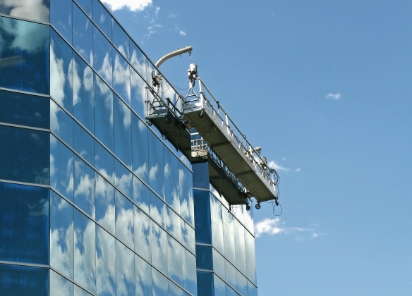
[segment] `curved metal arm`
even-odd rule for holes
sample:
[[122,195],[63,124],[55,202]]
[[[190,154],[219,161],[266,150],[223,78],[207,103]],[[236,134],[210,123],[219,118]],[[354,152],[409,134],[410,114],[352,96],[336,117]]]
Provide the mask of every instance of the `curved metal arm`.
[[183,54],[184,53],[193,51],[191,46],[186,46],[185,48],[179,49],[175,51],[169,53],[165,55],[158,60],[155,65],[156,68],[160,67],[161,64],[168,59],[173,57],[177,55]]

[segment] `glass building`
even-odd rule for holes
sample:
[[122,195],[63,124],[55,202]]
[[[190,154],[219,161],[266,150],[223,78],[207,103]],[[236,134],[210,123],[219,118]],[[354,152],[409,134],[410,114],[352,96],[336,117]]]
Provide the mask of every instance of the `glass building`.
[[[229,204],[209,185],[207,164],[192,164],[163,137],[156,128],[147,124],[145,117],[145,101],[150,97],[146,86],[151,85],[153,64],[101,3],[97,0],[0,0],[0,282],[0,295],[257,295],[253,222],[250,214],[243,206],[235,207],[228,213]],[[171,87],[168,97],[179,96]]]

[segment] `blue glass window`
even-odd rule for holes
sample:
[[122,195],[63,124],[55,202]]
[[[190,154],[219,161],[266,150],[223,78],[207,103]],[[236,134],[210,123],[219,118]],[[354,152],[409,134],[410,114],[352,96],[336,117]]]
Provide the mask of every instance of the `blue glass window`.
[[130,40],[126,33],[115,20],[112,23],[112,41],[115,46],[122,55],[127,59],[129,59],[129,44]]
[[74,280],[95,294],[96,289],[96,282],[95,259],[96,254],[95,239],[95,224],[83,214],[75,208],[74,213],[74,230],[75,228],[74,237]]
[[141,296],[152,295],[152,267],[145,261],[139,257],[140,256],[135,255],[135,296]]
[[112,36],[112,30],[111,32],[112,26],[112,18],[106,9],[103,5],[99,0],[93,0],[93,19],[94,21],[97,25],[106,35],[110,40]]
[[36,295],[41,296],[49,296],[49,269],[33,267],[19,266],[0,264],[0,290],[3,295],[24,296],[28,295],[32,295],[33,291],[36,291]]
[[96,282],[97,294],[106,296],[111,295],[116,295],[116,242],[115,238],[101,228],[96,225]]
[[[222,296],[226,295],[226,285],[218,276],[214,275],[214,294],[212,295],[222,295]],[[200,295],[199,293],[198,295]]]
[[183,290],[173,283],[174,282],[169,281],[169,295],[172,296],[182,296],[189,295],[183,291]]
[[167,236],[166,232],[155,223],[152,223],[151,247],[152,259],[152,265],[165,274],[167,274],[167,267],[168,269],[167,262]]
[[233,224],[234,229],[234,233],[235,249],[236,259],[235,264],[238,269],[239,270],[243,273],[246,274],[246,263],[245,242],[245,230],[243,226],[236,220],[234,220],[234,226]]
[[76,1],[78,4],[85,12],[89,17],[92,17],[92,0],[76,0]]
[[70,43],[72,43],[72,26],[73,22],[72,7],[72,0],[51,0],[50,3],[50,22],[55,29]]
[[132,121],[132,112],[127,106],[119,97],[115,95],[114,98],[114,151],[117,156],[124,162],[129,169],[132,169],[132,129],[131,125]]
[[74,267],[73,263],[74,257],[74,226],[73,222],[74,216],[73,207],[66,201],[53,191],[51,191],[50,200],[50,265],[56,270],[68,278],[73,279],[74,273]]
[[212,250],[211,246],[200,245],[196,245],[196,265],[198,269],[211,270],[213,270]]
[[257,287],[252,284],[252,283],[248,281],[248,295],[251,296],[256,296],[258,295],[258,291]]
[[50,55],[50,94],[55,101],[61,106],[65,108],[69,113],[73,113],[73,80],[72,69],[73,51],[65,41],[53,30],[51,30]]
[[116,237],[125,244],[132,249],[134,249],[134,222],[133,213],[134,211],[132,203],[125,197],[120,193],[117,190],[115,194],[116,202]]
[[225,261],[224,257],[213,248],[212,253],[213,251],[212,257],[213,255],[213,271],[222,278],[224,279],[225,277]]
[[73,159],[73,152],[69,148],[56,138],[52,135],[50,135],[50,185],[60,193],[73,202]]
[[112,155],[99,143],[95,140],[95,166],[98,172],[103,176],[110,181],[114,183],[114,159]]
[[130,69],[129,65],[125,59],[115,50],[113,50],[113,57],[114,55],[113,64],[113,88],[124,101],[131,107],[131,96],[130,73]]
[[115,186],[124,194],[131,198],[132,196],[133,189],[132,180],[132,173],[121,163],[116,159],[115,160]]
[[73,148],[73,121],[71,117],[64,111],[52,100],[50,100],[50,127],[51,131],[68,145]]
[[73,291],[74,287],[73,283],[69,281],[63,277],[52,270],[50,272],[50,296],[73,296]]
[[50,4],[50,0],[43,0],[39,1],[2,1],[0,5],[0,13],[4,15],[9,15],[18,18],[20,17],[26,19],[47,23],[49,22],[49,16],[50,12],[49,10]]
[[167,207],[166,208],[166,214],[165,221],[166,231],[174,237],[177,241],[181,242],[182,240],[182,230],[181,223],[184,223],[181,219],[171,208]]
[[[2,40],[0,59],[1,74],[0,77],[0,87],[9,88],[45,94],[49,94],[49,26],[1,17],[0,17],[0,40]],[[33,15],[32,12],[26,14]]]
[[182,257],[182,263],[183,273],[184,283],[183,287],[192,294],[195,295],[197,294],[197,287],[196,266],[196,261],[195,256],[191,254],[191,253],[184,249],[183,248]]
[[85,14],[79,9],[77,5],[73,5],[73,15],[74,19],[73,28],[73,46],[80,55],[93,67],[93,50],[92,52],[93,44],[93,24]]
[[212,242],[213,246],[219,251],[224,254],[223,233],[223,229],[222,222],[223,214],[222,209],[223,207],[221,203],[215,198],[213,194],[210,194],[210,202],[211,220]]
[[92,133],[94,133],[95,108],[94,103],[94,74],[91,68],[76,54],[74,54],[73,69],[73,95],[74,115],[79,122],[87,129]]
[[149,188],[141,181],[137,177],[133,176],[133,194],[132,198],[135,203],[144,211],[148,214],[150,214],[150,208],[149,210],[150,202],[151,192]]
[[195,252],[195,230],[188,224],[182,220],[181,219],[182,233],[182,244],[190,251],[194,254]]
[[151,71],[149,74],[147,63],[148,65],[148,60],[142,51],[135,43],[131,41],[130,44],[130,62],[133,68],[137,71],[144,80],[150,84],[151,84],[152,77],[151,76]]
[[49,99],[44,97],[6,91],[0,90],[0,122],[43,128],[48,129],[49,127],[50,116],[49,111]]
[[117,296],[123,296],[134,295],[135,290],[134,279],[135,281],[134,269],[135,265],[134,260],[134,253],[120,242],[116,240],[116,247],[117,259],[116,263],[117,267]]
[[182,258],[182,245],[181,245],[174,239],[170,236],[168,236],[168,247],[167,251],[168,257],[168,275],[169,277],[180,285],[183,286],[183,281]]
[[135,252],[147,261],[151,263],[151,228],[152,222],[150,218],[143,212],[138,208],[134,206],[134,247]]
[[131,104],[132,108],[141,118],[145,118],[145,103],[147,92],[146,86],[147,86],[143,79],[137,73],[133,68],[130,68],[130,80]]
[[74,203],[90,216],[93,218],[95,217],[95,202],[94,200],[95,196],[94,192],[95,186],[95,174],[94,170],[83,161],[79,157],[75,156],[74,161]]
[[246,254],[251,254],[254,256],[246,256],[246,267],[247,271],[246,274],[249,280],[253,282],[254,283],[256,283],[256,260],[254,255],[255,253],[255,241],[253,236],[247,231],[245,231],[245,250]]
[[113,234],[115,233],[115,190],[113,186],[108,183],[105,179],[98,174],[96,174],[95,200],[96,216],[96,221],[103,227],[108,231]]
[[94,166],[95,155],[94,154],[94,141],[95,141],[92,136],[83,129],[77,122],[73,122],[74,124],[74,139],[76,139],[74,142],[74,148],[78,154],[82,157],[92,165]]
[[31,263],[48,264],[48,260],[49,254],[48,250],[49,238],[49,189],[43,188],[11,184],[0,182],[0,239],[1,243],[0,252],[0,260],[7,261],[26,262]]
[[11,180],[41,184],[49,184],[49,169],[50,165],[49,146],[49,133],[19,128],[4,126],[0,126],[0,139],[7,139],[7,141],[3,141],[0,150],[0,179]]
[[164,163],[163,154],[164,144],[157,137],[153,132],[149,130],[148,132],[149,148],[149,184],[151,188],[163,198],[164,198]]
[[225,270],[226,274],[225,278],[227,283],[233,287],[235,288],[236,286],[236,272],[237,272],[235,268],[230,262],[226,260],[225,263]]
[[179,179],[178,175],[179,173],[178,169],[179,161],[175,155],[168,149],[164,148],[164,163],[165,161],[164,169],[165,191],[165,199],[168,204],[178,213],[180,213],[179,187]]
[[235,252],[234,237],[233,220],[234,220],[233,216],[229,213],[223,215],[223,223],[224,243],[224,254],[227,259],[231,262],[235,262]]
[[165,226],[165,222],[166,206],[162,200],[156,195],[152,192],[150,192],[150,217],[160,225],[163,227]]
[[148,129],[146,125],[136,116],[132,113],[132,143],[133,151],[132,149],[133,165],[133,172],[142,180],[148,184],[149,178],[149,165],[148,160],[149,156],[148,137]]
[[86,291],[75,285],[74,288],[74,296],[90,296],[92,295],[86,292]]
[[113,151],[114,134],[113,131],[113,94],[110,88],[96,75],[95,78],[95,93],[94,91],[95,99],[95,135],[109,150]]
[[153,285],[153,295],[168,295],[168,282],[169,282],[166,277],[159,272],[154,269],[152,269]]
[[236,285],[236,290],[242,295],[248,295],[248,285],[247,280],[238,270],[237,272],[236,277],[237,287]]
[[194,226],[194,210],[193,189],[193,185],[192,174],[189,170],[183,163],[179,162],[179,177],[180,191],[179,189],[180,197],[180,214],[190,225]]
[[213,287],[213,282],[214,278],[212,272],[198,271],[197,272],[197,285],[198,283],[197,291],[197,295],[199,296],[220,295],[222,294],[214,294]]
[[194,190],[195,199],[195,206],[196,216],[195,214],[196,223],[195,221],[197,231],[195,233],[197,243],[212,244],[211,237],[211,217],[209,199],[209,193],[206,191]]
[[[94,69],[96,69],[98,74],[110,85],[112,85],[112,46],[109,42],[99,30],[95,27],[93,27],[93,65]],[[94,1],[98,3],[98,0]]]

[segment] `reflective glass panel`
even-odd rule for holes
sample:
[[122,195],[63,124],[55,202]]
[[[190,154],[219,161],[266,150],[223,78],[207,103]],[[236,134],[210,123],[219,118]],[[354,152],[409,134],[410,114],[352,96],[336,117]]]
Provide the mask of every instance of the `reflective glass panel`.
[[73,279],[74,268],[73,264],[74,260],[74,220],[73,207],[66,201],[53,191],[51,191],[50,200],[50,264],[53,268],[68,278]]
[[223,256],[213,248],[212,253],[213,251],[213,268],[214,272],[218,275],[223,279],[225,279],[225,260]]
[[96,292],[96,283],[95,260],[96,256],[95,237],[95,224],[83,214],[79,211],[75,209],[74,212],[74,225],[75,229],[74,236],[74,280],[84,287],[94,293]]
[[129,247],[134,250],[134,222],[133,213],[134,211],[132,203],[124,196],[120,192],[116,191],[115,193],[116,203],[116,237]]
[[95,93],[94,91],[95,99],[95,134],[98,139],[109,149],[113,152],[113,137],[114,139],[113,130],[113,94],[109,87],[96,75],[95,78]]
[[225,284],[218,276],[214,275],[214,295],[222,295],[222,296],[226,295],[226,286]]
[[73,148],[73,119],[64,111],[52,100],[50,100],[50,127],[51,131],[68,145]]
[[195,253],[195,233],[197,233],[190,225],[181,220],[182,232],[182,244],[193,253]]
[[200,245],[196,245],[196,265],[198,269],[211,270],[213,270],[212,246]]
[[152,257],[152,261],[153,266],[154,266],[165,274],[167,274],[167,235],[165,231],[159,227],[156,223],[152,223],[151,247]]
[[237,284],[236,288],[237,292],[241,294],[242,295],[248,295],[248,290],[247,279],[238,271],[237,270],[237,275],[236,280]]
[[151,295],[152,293],[152,267],[145,261],[139,257],[140,256],[135,255],[135,296],[142,296]]
[[55,101],[71,113],[73,113],[73,77],[72,73],[73,63],[73,51],[65,41],[53,30],[51,30],[50,55],[50,94]]
[[164,166],[163,151],[164,145],[154,133],[149,130],[148,132],[149,148],[149,184],[151,188],[163,198],[164,198]]
[[165,226],[165,218],[164,218],[166,214],[166,206],[162,200],[152,192],[150,192],[150,217],[160,225],[163,227]]
[[210,195],[210,201],[211,221],[212,241],[213,245],[216,249],[222,253],[224,252],[223,237],[222,216],[222,206],[220,202],[211,194]]
[[129,105],[131,105],[131,99],[130,70],[129,65],[125,59],[115,50],[113,50],[113,54],[114,58],[113,63],[113,88],[124,101]]
[[48,264],[49,225],[49,190],[45,188],[41,188],[30,186],[17,185],[0,182],[0,239],[1,243],[0,252],[0,260],[7,261],[26,262],[31,263]]
[[94,74],[91,68],[76,54],[74,54],[73,71],[73,95],[74,115],[79,122],[87,129],[92,133],[94,133],[94,119],[95,115],[94,96]]
[[72,25],[73,21],[72,8],[72,0],[51,0],[50,3],[50,22],[55,29],[70,43],[72,42]]
[[230,262],[226,260],[225,263],[225,270],[226,274],[225,278],[227,283],[233,287],[236,287],[236,272],[237,272],[235,268]]
[[234,218],[231,213],[228,212],[223,214],[223,222],[224,244],[224,249],[225,247],[224,253],[225,257],[231,262],[235,262],[235,254],[234,237],[234,233],[233,224]]
[[181,222],[184,223],[181,219],[171,208],[167,207],[166,208],[166,214],[165,221],[166,231],[174,237],[177,241],[181,242],[182,240],[182,234],[181,236],[182,231],[181,226]]
[[108,183],[105,179],[98,174],[96,174],[95,200],[96,218],[95,218],[98,223],[108,231],[114,235],[115,231],[115,190],[113,186]]
[[132,66],[140,75],[146,81],[150,84],[151,84],[151,73],[148,73],[148,70],[147,65],[148,61],[146,57],[142,51],[135,43],[131,41],[130,44],[130,62]]
[[258,291],[257,287],[252,284],[252,283],[248,281],[248,295],[251,296],[256,296],[258,295]]
[[120,53],[127,59],[129,59],[129,42],[130,42],[129,38],[125,32],[116,21],[113,21],[112,24],[112,39],[111,39],[113,43]]
[[99,0],[93,0],[93,19],[94,21],[97,25],[106,35],[110,40],[112,35],[112,33],[111,35],[112,23],[112,19],[110,15],[103,5]]
[[149,179],[149,165],[148,160],[149,156],[148,137],[148,129],[146,125],[136,116],[132,113],[132,143],[133,171],[140,179],[147,183],[148,183]]
[[49,169],[50,165],[49,146],[49,133],[5,126],[0,126],[0,139],[7,139],[7,141],[3,141],[0,147],[0,179],[42,184],[49,184]]
[[151,192],[149,188],[141,181],[135,176],[133,176],[133,200],[142,210],[148,214],[150,214],[150,208],[149,210],[150,202],[150,196]]
[[163,295],[168,295],[168,282],[169,282],[166,277],[156,270],[154,269],[152,269],[153,285],[153,293],[152,295],[160,296]]
[[124,194],[131,198],[132,196],[133,191],[132,178],[132,173],[125,167],[116,159],[114,159],[115,163],[115,186]]
[[134,260],[134,253],[120,242],[116,240],[116,244],[117,262],[116,261],[117,269],[117,296],[123,296],[134,295],[135,289],[134,281],[135,279],[134,269],[135,265]]
[[206,191],[194,190],[195,197],[196,225],[197,230],[195,234],[196,236],[196,242],[201,243],[208,244],[212,244],[211,235],[211,217],[209,197],[209,192]]
[[256,283],[256,270],[255,249],[255,241],[253,236],[247,231],[245,231],[245,250],[246,254],[248,254],[246,257],[246,264],[247,270],[246,274],[250,281]]
[[165,148],[164,151],[164,159],[165,163],[164,168],[165,190],[165,199],[168,204],[178,213],[180,213],[179,189],[179,172],[178,168],[179,164],[179,160],[177,158],[170,150]]
[[244,232],[245,232],[243,225],[242,225],[236,220],[234,220],[234,226],[233,224],[234,230],[234,237],[235,247],[236,261],[234,261],[235,265],[242,273],[246,274],[246,264],[245,243],[245,236]]
[[195,256],[191,254],[191,253],[184,249],[183,248],[182,257],[182,266],[183,270],[184,288],[192,294],[195,295],[197,294],[197,288],[196,267],[196,261]]
[[238,295],[230,286],[226,285],[226,295],[229,296],[238,296]]
[[169,277],[180,285],[183,286],[183,281],[182,258],[182,246],[174,239],[170,236],[168,234],[168,248],[167,252],[168,256],[168,275]]
[[[110,85],[112,85],[112,46],[109,42],[99,30],[95,27],[93,27],[93,66],[96,70],[99,75]],[[94,1],[98,3],[98,0]]]
[[43,268],[10,265],[0,264],[0,283],[1,291],[2,295],[24,296],[33,294],[31,293],[35,290],[37,295],[45,296],[49,295],[49,269]]
[[77,3],[84,11],[89,17],[92,17],[92,0],[76,0]]
[[94,191],[95,187],[95,173],[93,169],[82,160],[79,157],[75,156],[74,161],[74,203],[90,216],[90,217],[95,218],[95,200],[94,202],[95,195]]
[[147,261],[151,263],[151,226],[152,222],[150,218],[143,212],[138,208],[134,206],[134,242],[135,252]]
[[[1,70],[0,81],[0,87],[16,89],[45,94],[49,94],[49,26],[23,21],[0,17],[0,40],[2,40],[0,56],[0,66]],[[18,10],[23,7],[28,8],[30,2],[22,1],[27,4],[20,5],[21,1],[14,6],[14,10]],[[33,11],[26,11],[27,14],[31,13],[33,16]]]
[[174,282],[169,281],[169,295],[172,296],[179,296],[188,295],[183,290],[173,283]]
[[13,17],[27,19],[42,22],[49,23],[49,13],[50,15],[49,9],[50,5],[49,0],[31,1],[25,1],[13,0],[11,1],[1,1],[0,6],[0,13],[4,15],[9,15]]
[[69,148],[56,138],[52,135],[50,135],[50,185],[60,193],[69,199],[69,200],[73,201],[73,184],[74,180],[73,169],[73,152]]
[[119,97],[115,95],[114,98],[114,151],[117,156],[124,162],[129,169],[132,169],[132,129],[131,125],[132,119],[132,114],[130,109],[126,105]]
[[92,295],[86,292],[86,291],[79,287],[75,285],[74,286],[74,296],[90,296]]
[[79,155],[92,165],[94,165],[95,156],[94,153],[94,140],[92,136],[81,127],[78,123],[74,122],[73,121],[74,127],[74,148]]
[[114,183],[114,159],[112,155],[99,143],[95,140],[95,167],[100,174],[110,181]]
[[131,98],[131,104],[132,108],[141,118],[145,118],[145,102],[147,93],[146,84],[144,81],[131,66],[130,71],[130,76]]
[[58,274],[52,270],[50,272],[50,296],[73,296],[73,290],[74,286],[72,282],[69,281],[65,278]]
[[106,296],[111,295],[113,296],[116,295],[116,241],[114,237],[98,226],[96,226],[96,282],[97,294]]
[[0,122],[43,128],[48,129],[49,127],[50,116],[49,111],[49,99],[44,97],[6,91],[0,90]]
[[73,46],[80,55],[93,67],[93,50],[92,52],[93,44],[93,25],[87,16],[79,9],[77,5],[73,5],[73,14],[74,18],[73,29]]
[[202,296],[215,295],[221,295],[219,294],[213,294],[213,273],[211,272],[201,271],[197,271],[197,282],[198,288],[197,286],[198,295]]
[[180,201],[181,202],[180,209],[180,214],[190,225],[194,226],[194,209],[193,190],[193,186],[192,173],[188,170],[186,166],[179,162],[179,169]]

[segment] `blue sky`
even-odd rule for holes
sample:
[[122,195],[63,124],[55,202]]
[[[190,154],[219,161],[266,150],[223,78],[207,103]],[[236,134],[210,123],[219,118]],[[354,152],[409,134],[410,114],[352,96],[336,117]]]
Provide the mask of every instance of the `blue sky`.
[[[187,88],[187,69],[191,62],[197,63],[200,75],[252,144],[262,147],[262,154],[277,164],[280,177],[280,200],[283,210],[281,217],[274,217],[271,204],[264,204],[259,211],[254,210],[255,222],[259,235],[256,241],[259,295],[412,295],[412,192],[411,188],[412,146],[412,1],[217,1],[109,0],[116,9],[114,15],[154,62],[164,54],[187,45],[194,46],[191,58],[186,54],[167,61],[161,67],[161,71],[178,90]],[[118,3],[130,6],[118,9]]]

